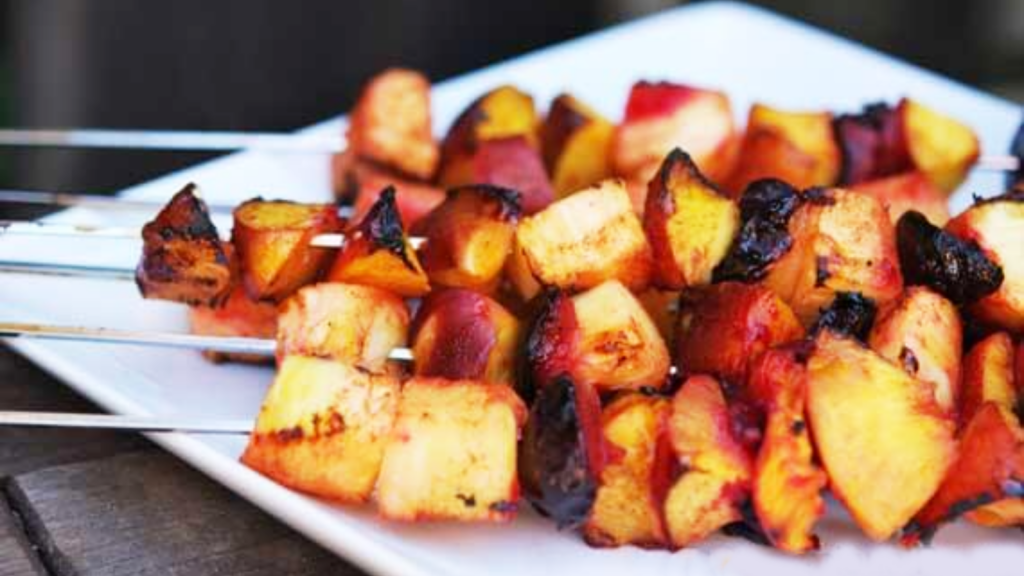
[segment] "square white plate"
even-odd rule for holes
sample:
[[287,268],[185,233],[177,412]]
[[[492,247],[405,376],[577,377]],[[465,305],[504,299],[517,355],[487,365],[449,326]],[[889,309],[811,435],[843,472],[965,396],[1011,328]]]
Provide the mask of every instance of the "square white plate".
[[[979,133],[986,152],[1003,153],[1020,118],[1017,106],[798,23],[741,4],[709,3],[675,10],[566,43],[439,84],[434,91],[435,124],[443,130],[474,97],[499,84],[512,83],[532,93],[541,106],[562,90],[569,90],[610,117],[619,118],[630,85],[638,79],[667,79],[725,90],[731,97],[738,121],[744,121],[747,108],[755,99],[782,107],[852,111],[867,102],[910,95],[971,124]],[[588,548],[575,534],[561,533],[527,509],[512,526],[402,525],[380,523],[369,509],[338,508],[284,489],[237,463],[244,439],[207,436],[155,435],[156,442],[324,546],[373,573],[393,575],[619,574],[907,574],[1020,573],[1024,566],[1024,542],[1019,531],[985,531],[961,524],[942,530],[931,549],[905,551],[892,544],[869,544],[841,511],[833,511],[819,528],[826,550],[804,559],[792,559],[742,540],[717,537],[699,547],[673,554],[635,549],[599,550]],[[189,352],[94,344],[29,342],[12,341],[15,348],[105,408],[119,413],[253,418],[273,373],[269,369],[211,365]],[[0,288],[0,317],[9,320],[185,331],[185,311],[178,305],[140,300],[133,283],[4,276]],[[135,198],[165,199],[190,180],[199,183],[210,201],[230,204],[258,195],[315,201],[330,198],[327,157],[242,153],[173,174],[126,191]],[[137,242],[51,240],[7,238],[0,241],[0,258],[132,266],[139,252]],[[969,201],[970,193],[990,195],[1001,191],[1001,175],[976,173],[953,201],[957,211]],[[144,216],[73,210],[55,217],[59,220],[113,224],[140,224]],[[342,119],[321,124],[311,130],[337,133]]]

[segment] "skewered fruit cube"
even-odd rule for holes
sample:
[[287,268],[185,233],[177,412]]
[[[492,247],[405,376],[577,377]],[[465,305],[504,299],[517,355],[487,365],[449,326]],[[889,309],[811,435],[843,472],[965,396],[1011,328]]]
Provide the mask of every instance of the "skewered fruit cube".
[[748,498],[752,476],[752,464],[750,456],[734,436],[729,408],[718,384],[714,379],[703,375],[689,378],[673,398],[668,430],[671,445],[682,470],[681,474],[668,491],[664,505],[664,515],[671,545],[678,548],[686,547],[705,539],[718,529],[741,519],[741,505]]
[[[241,285],[237,284],[224,304],[218,307],[194,306],[189,308],[189,320],[191,333],[199,335],[221,337],[239,337],[272,339],[276,337],[278,316],[277,306],[271,303],[252,300]],[[216,363],[224,362],[267,363],[273,360],[266,356],[241,353],[233,353],[205,350],[202,354],[209,360]]]
[[397,378],[386,375],[375,375],[334,360],[289,355],[281,363],[274,381],[265,398],[247,447],[241,458],[244,464],[286,486],[320,497],[339,502],[366,502],[374,488],[399,401],[400,383]]
[[909,521],[927,502],[938,488],[955,457],[954,421],[938,407],[931,384],[912,377],[893,364],[853,340],[839,338],[826,331],[819,335],[808,363],[807,411],[818,455],[828,475],[832,492],[842,501],[865,534],[876,541],[886,540]]
[[962,327],[958,309],[948,300],[925,287],[911,287],[896,301],[881,311],[871,331],[868,342],[873,350],[891,362],[903,368],[908,374],[933,386],[935,399],[941,409],[948,414],[955,414],[959,406],[961,385]]
[[612,143],[611,160],[614,173],[625,179],[646,182],[655,174],[665,155],[676,147],[688,152],[703,173],[713,181],[722,181],[731,172],[736,149],[733,117],[728,97],[720,92],[666,82],[653,83],[642,81],[635,84],[630,91],[622,123],[616,128]]
[[962,424],[966,426],[984,403],[992,402],[1009,411],[1016,409],[1019,395],[1014,373],[1015,352],[1013,342],[1007,333],[1001,332],[991,335],[974,345],[964,357],[963,384],[963,400],[960,412]]
[[717,187],[703,176],[688,154],[676,148],[669,153],[655,177],[650,181],[644,214],[644,225],[653,253],[654,267],[653,282],[659,287],[672,290],[703,286],[711,282],[713,270],[726,256],[738,231],[740,224],[739,208],[733,201],[721,194]]
[[419,223],[413,231],[427,240],[420,252],[424,266],[431,280],[437,285],[468,288],[490,293],[496,286],[512,248],[516,225],[520,216],[519,194],[513,190],[487,185],[473,185],[450,190],[444,202]]
[[595,502],[583,530],[584,537],[591,546],[612,547],[630,544],[647,548],[664,547],[667,543],[667,535],[662,516],[662,507],[669,484],[674,457],[665,430],[671,406],[667,399],[630,393],[616,399],[603,411],[602,424],[604,441],[610,445],[609,452],[614,454],[602,470]]
[[523,212],[530,214],[536,213],[550,204],[555,197],[539,152],[527,136],[511,136],[483,141],[478,143],[473,153],[461,165],[464,169],[457,173],[450,169],[441,183],[448,187],[458,187],[476,184],[488,184],[517,191],[521,196],[520,202]]
[[362,220],[368,211],[375,205],[383,191],[393,187],[396,192],[396,203],[403,222],[407,229],[411,229],[416,223],[444,200],[445,196],[444,191],[428,183],[390,174],[346,152],[335,156],[332,163],[335,197],[340,205],[352,205],[353,214],[352,221]]
[[945,192],[940,189],[922,172],[914,171],[863,182],[855,185],[850,189],[876,197],[887,209],[890,219],[895,224],[904,213],[915,210],[926,216],[929,221],[939,226],[945,225],[950,217]]
[[389,187],[355,228],[349,232],[346,241],[326,277],[327,281],[373,286],[407,297],[420,297],[430,290],[429,281],[405,232],[396,203],[394,188]]
[[820,310],[827,307],[838,292],[858,293],[882,306],[898,297],[902,291],[903,286],[895,240],[895,230],[883,205],[869,196],[841,189],[814,189],[803,194],[803,202],[788,221],[788,230],[792,240],[792,248],[771,266],[764,283],[790,305],[806,326],[816,318]]
[[979,202],[949,222],[945,230],[964,240],[976,242],[988,259],[1002,269],[1003,281],[996,291],[980,299],[969,307],[970,314],[981,321],[1018,334],[1024,333],[1024,192],[1013,192],[993,199]]
[[406,344],[409,324],[409,314],[401,298],[378,288],[337,283],[321,283],[303,288],[281,305],[277,338],[279,361],[290,355],[299,355],[330,358],[376,373],[389,372],[397,368],[388,358],[393,349]]
[[634,212],[622,181],[608,180],[556,202],[538,214],[525,218],[518,226],[513,254],[509,264],[509,277],[522,297],[529,300],[544,286],[553,286],[569,290],[585,290],[610,279],[618,279],[633,291],[641,291],[649,282],[652,266],[651,251],[639,220]]
[[515,516],[519,491],[516,460],[517,440],[526,409],[510,387],[477,382],[424,378],[413,378],[403,386],[394,428],[388,440],[377,488],[377,498],[380,514],[386,519],[410,521],[420,520],[509,521]]
[[550,289],[537,297],[537,308],[531,319],[524,338],[523,363],[518,375],[517,393],[530,404],[540,388],[554,381],[557,377],[571,374],[576,359],[579,339],[579,326],[573,301],[566,292],[556,289]]
[[369,80],[364,87],[351,113],[347,137],[350,147],[359,157],[421,180],[429,180],[433,178],[439,158],[439,149],[432,132],[430,106],[430,83],[421,73],[410,70],[393,68],[384,71]]
[[484,295],[465,289],[444,289],[432,293],[421,304],[413,324],[411,340],[414,360],[414,373],[418,376],[474,380],[511,385],[515,383],[516,356],[519,348],[520,334],[519,321],[498,303]]
[[195,184],[189,184],[175,195],[153,220],[142,228],[143,252],[136,270],[136,282],[144,298],[168,300],[193,305],[216,307],[223,303],[232,291],[235,279],[234,269],[229,254],[210,218],[206,203],[198,196]]
[[539,131],[545,164],[550,175],[556,198],[561,198],[611,176],[611,167],[609,161],[609,152],[614,126],[602,116],[571,95],[563,93],[552,101],[548,114]]
[[897,109],[909,155],[916,169],[927,175],[937,187],[949,195],[962,183],[980,153],[980,146],[978,138],[970,128],[954,119],[939,113],[914,100],[905,98],[900,101]]
[[242,204],[234,210],[233,240],[244,285],[253,299],[279,301],[289,296],[302,286],[316,281],[333,256],[333,250],[311,246],[312,239],[321,234],[338,232],[341,226],[336,207],[329,204],[302,204],[286,201],[269,201],[254,199]]
[[914,167],[905,143],[902,125],[895,109],[887,104],[879,102],[866,105],[860,113],[842,115],[836,118],[833,125],[836,139],[841,151],[842,157],[841,169],[838,181],[839,186],[852,185],[913,170]]

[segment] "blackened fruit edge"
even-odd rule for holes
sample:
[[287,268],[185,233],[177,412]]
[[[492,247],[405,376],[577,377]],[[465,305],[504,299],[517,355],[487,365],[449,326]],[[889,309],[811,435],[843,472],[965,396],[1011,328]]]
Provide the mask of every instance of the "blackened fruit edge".
[[817,320],[810,330],[812,336],[826,329],[837,334],[856,338],[861,341],[866,341],[874,322],[877,311],[874,301],[859,293],[843,292],[838,292],[830,305],[822,310]]
[[788,231],[788,221],[802,201],[798,191],[781,180],[773,179],[762,179],[751,183],[741,197],[740,206],[742,226],[727,255],[713,271],[713,282],[737,281],[749,283],[758,281],[764,277],[770,265],[787,253],[793,244]]
[[370,241],[376,246],[387,250],[402,258],[408,264],[406,252],[405,233],[396,201],[396,189],[392,186],[388,186],[381,193],[377,200],[368,211],[359,225],[360,230],[365,238]]

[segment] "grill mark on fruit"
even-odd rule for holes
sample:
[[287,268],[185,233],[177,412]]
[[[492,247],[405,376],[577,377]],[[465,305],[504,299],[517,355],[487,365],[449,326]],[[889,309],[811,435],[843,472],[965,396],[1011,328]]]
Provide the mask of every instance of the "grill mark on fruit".
[[467,495],[460,493],[456,493],[456,498],[460,500],[466,508],[474,508],[476,505],[476,499],[474,495]]
[[900,363],[906,372],[912,375],[916,375],[919,369],[919,363],[912,349],[905,346],[903,346],[900,352],[899,357]]
[[829,259],[824,256],[819,256],[816,258],[815,281],[815,287],[824,287],[827,280],[831,277],[828,268]]
[[812,336],[817,334],[826,329],[837,334],[857,338],[863,342],[867,337],[873,324],[877,311],[874,301],[857,292],[837,292],[835,298],[829,306],[821,311],[819,317],[809,331]]
[[793,436],[801,436],[806,429],[806,423],[801,419],[796,419],[791,423],[790,427],[790,431]]

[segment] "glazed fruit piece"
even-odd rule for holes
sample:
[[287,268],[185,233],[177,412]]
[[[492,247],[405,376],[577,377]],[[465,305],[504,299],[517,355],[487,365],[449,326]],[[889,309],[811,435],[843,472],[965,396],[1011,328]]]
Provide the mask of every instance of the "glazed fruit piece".
[[136,270],[136,282],[143,298],[168,300],[193,305],[217,307],[228,298],[234,286],[235,275],[229,252],[231,247],[226,248],[210,218],[206,204],[198,195],[196,185],[190,184],[175,195],[153,220],[147,223],[142,230],[143,247],[142,255]]
[[742,194],[739,201],[741,226],[726,256],[714,270],[712,278],[714,282],[732,281],[753,282],[761,280],[767,273],[770,266],[789,251],[793,242],[788,227],[789,220],[802,201],[798,191],[787,183],[774,179],[763,179],[751,183]]
[[332,163],[335,196],[339,205],[352,205],[353,212],[352,221],[362,220],[370,209],[375,205],[383,191],[394,187],[396,194],[396,204],[406,229],[411,229],[416,223],[444,200],[445,196],[444,191],[430,184],[391,174],[364,161],[359,160],[349,152],[334,156]]
[[710,374],[730,383],[741,384],[746,383],[749,365],[770,348],[803,338],[804,329],[791,309],[771,291],[761,286],[729,282],[713,285],[693,300],[681,302],[677,343],[677,358],[680,370],[685,374]]
[[516,232],[514,252],[509,263],[509,278],[526,301],[538,293],[542,285],[574,290],[585,290],[610,279],[617,279],[634,291],[639,291],[648,285],[652,268],[651,251],[639,220],[633,211],[622,181],[608,180],[598,185],[579,192],[556,202],[538,214],[523,219]]
[[488,140],[479,143],[473,155],[468,161],[467,173],[457,178],[453,176],[442,182],[445,186],[454,187],[478,184],[488,184],[517,191],[520,195],[520,203],[524,213],[533,214],[548,206],[554,199],[554,194],[540,154],[527,136],[513,136]]
[[484,292],[492,292],[498,283],[507,259],[512,250],[515,229],[520,217],[519,194],[509,189],[486,185],[475,185],[450,190],[444,202],[418,224],[413,231],[427,240],[420,252],[424,266],[432,282],[442,286],[469,288]]
[[614,126],[599,114],[569,94],[561,94],[552,101],[546,118],[540,129],[540,137],[545,164],[550,176],[556,198],[561,198],[603,180],[611,175],[609,152]]
[[334,360],[289,355],[281,362],[274,381],[266,396],[241,461],[248,466],[284,485],[316,496],[339,502],[356,503],[367,501],[374,489],[387,441],[393,425],[401,386],[397,378],[385,375],[375,375]]
[[387,358],[393,349],[406,345],[409,325],[409,315],[403,300],[394,294],[373,287],[335,283],[322,283],[303,288],[281,305],[277,337],[278,346],[277,355],[279,362],[291,355],[299,355],[329,358],[375,373],[394,372],[400,368]]
[[970,128],[955,120],[939,113],[914,100],[905,98],[900,101],[897,109],[909,155],[916,169],[927,175],[937,187],[949,195],[960,185],[978,158],[980,151],[980,144],[977,137]]
[[694,376],[687,380],[673,398],[668,428],[669,441],[682,471],[667,493],[664,508],[665,520],[671,546],[677,548],[690,546],[703,540],[719,529],[742,518],[741,505],[749,497],[753,468],[750,456],[735,438],[729,409],[718,383],[708,376]]
[[254,199],[242,204],[234,210],[233,240],[243,281],[250,297],[259,300],[279,301],[295,292],[298,288],[316,281],[334,254],[332,250],[311,245],[312,239],[321,234],[340,232],[342,224],[337,215],[337,208],[328,204],[302,204],[285,201],[269,201]]
[[963,388],[963,400],[960,412],[962,425],[966,426],[985,403],[993,403],[1010,412],[1016,409],[1018,400],[1018,389],[1014,374],[1015,354],[1013,342],[1007,333],[1002,332],[991,335],[974,345],[964,357]]
[[950,217],[946,195],[922,172],[915,171],[863,182],[852,186],[851,189],[875,197],[887,208],[890,218],[894,224],[906,213],[912,210],[920,212],[931,222],[939,226],[945,225]]
[[522,402],[509,387],[474,381],[416,377],[405,383],[402,390],[394,426],[388,439],[377,485],[377,500],[379,512],[384,519],[405,521],[440,520],[504,522],[513,519],[516,513],[519,493],[516,456],[517,440],[526,412]]
[[524,339],[523,364],[519,372],[517,391],[524,400],[531,404],[538,390],[558,377],[571,374],[577,356],[580,337],[579,327],[573,302],[566,292],[556,289],[549,289],[537,298],[537,309],[531,320]]
[[429,81],[421,74],[411,70],[393,68],[384,71],[372,78],[365,84],[351,113],[347,137],[350,148],[359,157],[416,179],[425,181],[433,178],[439,158],[439,148],[433,137],[431,122]]
[[813,336],[825,330],[838,335],[855,338],[863,342],[866,341],[874,323],[877,312],[877,308],[873,301],[858,293],[837,292],[834,298],[827,308],[822,309],[817,319],[808,331]]
[[895,109],[884,103],[867,104],[860,113],[841,115],[834,120],[834,132],[843,157],[838,182],[839,186],[856,184],[905,172],[913,169],[913,164],[906,147],[903,131]]
[[716,186],[703,176],[688,154],[676,148],[669,153],[655,177],[650,181],[644,214],[644,228],[651,245],[654,262],[653,282],[660,288],[674,290],[707,285],[711,282],[713,269],[725,258],[739,227],[740,212],[735,203],[720,193]]
[[629,393],[618,398],[603,411],[602,418],[603,437],[611,455],[601,474],[595,502],[583,530],[584,537],[589,545],[601,547],[614,547],[631,544],[647,548],[663,547],[667,545],[667,536],[662,515],[662,507],[674,466],[674,459],[665,430],[671,406],[668,399],[634,393]]
[[345,243],[326,276],[326,281],[365,285],[381,288],[405,297],[420,297],[430,290],[429,281],[406,235],[396,203],[394,187],[390,187],[380,194],[379,199],[354,229],[350,230]]
[[[278,307],[271,303],[252,300],[241,285],[237,285],[223,304],[217,307],[193,306],[188,309],[190,332],[197,335],[221,337],[238,337],[272,339],[276,337],[278,317]],[[263,364],[273,361],[268,356],[239,353],[233,353],[205,350],[202,355],[214,363],[235,362]]]
[[969,308],[970,313],[976,318],[987,324],[1019,334],[1024,332],[1024,192],[1012,192],[999,197],[979,202],[949,222],[946,229],[950,233],[969,242],[976,242],[988,259],[1002,269],[1003,281],[997,290],[973,303]]
[[832,492],[846,507],[865,534],[876,542],[888,539],[921,509],[938,488],[955,457],[954,422],[936,403],[931,385],[910,376],[893,364],[854,341],[837,337],[826,331],[818,336],[807,366],[808,373],[807,412],[819,458],[828,475]]
[[421,304],[412,328],[411,344],[414,358],[414,372],[417,376],[475,380],[512,386],[515,382],[516,355],[519,349],[521,331],[519,321],[498,303],[484,295],[465,289],[444,289],[431,294]]
[[949,414],[955,414],[960,404],[961,376],[961,364],[963,333],[959,312],[949,300],[924,287],[912,287],[907,289],[901,297],[880,312],[868,339],[871,348],[889,361],[903,368],[908,374],[933,386],[936,401],[941,409]]

